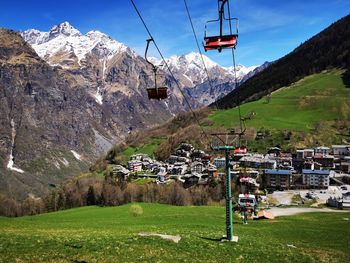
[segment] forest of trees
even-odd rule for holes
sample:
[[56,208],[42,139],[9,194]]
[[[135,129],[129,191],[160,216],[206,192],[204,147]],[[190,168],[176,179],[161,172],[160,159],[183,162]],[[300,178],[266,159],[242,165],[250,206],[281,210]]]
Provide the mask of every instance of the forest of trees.
[[[232,108],[240,103],[259,99],[276,90],[282,87],[287,86],[301,79],[306,76],[329,69],[336,68],[350,69],[350,14],[335,23],[298,47],[292,52],[271,64],[267,69],[249,79],[236,89],[218,101],[219,108]],[[343,79],[346,85],[349,86],[349,79],[350,72],[348,71],[343,74]],[[212,103],[211,108],[217,105]]]

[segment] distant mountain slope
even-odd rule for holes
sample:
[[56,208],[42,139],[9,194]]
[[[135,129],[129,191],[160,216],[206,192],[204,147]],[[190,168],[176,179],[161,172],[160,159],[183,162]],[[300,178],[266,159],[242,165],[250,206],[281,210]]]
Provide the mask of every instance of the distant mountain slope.
[[275,62],[269,67],[261,73],[256,75],[248,80],[237,89],[233,91],[218,101],[219,108],[228,108],[233,107],[243,101],[249,101],[258,99],[284,86],[288,86],[306,76],[331,68],[350,68],[350,15],[341,19],[297,48],[289,54]]

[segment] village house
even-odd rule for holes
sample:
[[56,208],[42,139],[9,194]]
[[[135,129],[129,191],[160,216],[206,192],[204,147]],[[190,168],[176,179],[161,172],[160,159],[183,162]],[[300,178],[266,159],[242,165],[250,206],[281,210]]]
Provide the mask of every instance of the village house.
[[314,149],[301,149],[296,151],[296,159],[312,159],[314,155]]
[[313,159],[315,162],[320,164],[323,168],[327,168],[330,169],[334,168],[334,156],[330,155],[321,154],[317,153],[318,154],[315,154]]
[[329,147],[322,146],[314,148],[314,155],[318,155],[327,156],[330,154],[330,149]]
[[194,150],[191,154],[190,156],[193,161],[197,160],[198,161],[200,160],[205,156],[205,152],[201,150]]
[[133,172],[138,172],[142,171],[142,162],[137,160],[132,160],[128,162],[128,169]]
[[203,174],[204,173],[208,174],[208,177],[211,178],[213,177],[216,178],[218,177],[218,173],[217,169],[215,165],[210,165],[205,169],[203,170]]
[[321,168],[321,164],[317,162],[315,162],[312,160],[307,160],[304,162],[303,169],[312,170],[320,170]]
[[147,159],[151,159],[147,154],[137,153],[139,154],[135,154],[131,155],[130,160],[132,160],[143,161]]
[[177,162],[173,164],[173,166],[168,168],[170,174],[175,175],[182,175],[186,173],[188,166],[188,165],[183,162]]
[[287,189],[291,188],[292,178],[292,171],[290,170],[269,169],[268,169],[264,170],[264,180],[267,188],[277,189],[278,190]]
[[341,158],[345,156],[350,155],[350,145],[332,145],[332,148],[334,157]]
[[303,169],[302,172],[303,184],[310,187],[315,188],[328,188],[330,180],[330,171],[328,170],[319,170]]
[[173,164],[179,162],[190,163],[190,159],[186,157],[174,155],[170,155],[169,160],[168,158],[168,163],[171,164]]
[[113,165],[110,165],[113,175],[117,178],[121,180],[127,180],[129,176],[130,171],[121,165],[117,165],[111,164]]
[[203,163],[196,161],[192,163],[190,167],[191,173],[200,173],[204,170],[204,166]]
[[226,164],[226,160],[223,156],[222,158],[215,158],[214,161],[214,165],[219,168],[225,168]]
[[346,156],[345,158],[344,156],[344,160],[340,162],[339,169],[341,171],[345,173],[350,173],[350,156]]
[[277,161],[266,158],[260,155],[255,155],[251,156],[245,156],[241,158],[239,162],[241,167],[253,168],[262,169],[276,169],[277,165]]

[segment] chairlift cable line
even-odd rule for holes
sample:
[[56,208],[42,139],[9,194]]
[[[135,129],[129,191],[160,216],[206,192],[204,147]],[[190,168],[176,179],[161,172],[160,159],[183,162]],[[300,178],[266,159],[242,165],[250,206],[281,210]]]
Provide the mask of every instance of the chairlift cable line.
[[[240,127],[239,144],[241,144],[241,135],[246,131],[244,130],[243,132],[243,126],[242,122],[243,122],[241,114],[240,99],[240,97],[238,93],[238,97],[239,101],[238,104],[238,108]],[[232,54],[232,58],[234,70],[234,74],[235,90],[237,87],[237,80],[236,65],[235,54],[234,49],[231,49]],[[231,18],[230,5],[229,1],[227,1],[228,14],[229,18],[229,23],[230,33],[232,36],[232,23],[230,19]],[[241,145],[238,146],[241,147]]]
[[147,25],[144,20],[135,3],[134,0],[130,0],[134,8],[146,30],[149,35],[150,38],[153,39],[154,46],[155,46],[165,65],[176,84],[176,85],[178,88],[190,110],[195,119],[199,126],[202,132],[205,136],[209,143],[209,137],[201,125],[197,116],[193,110],[189,102],[181,88],[177,80],[174,75],[165,59],[158,46]]
[[[213,88],[212,81],[210,77],[206,66],[204,60],[202,52],[200,48],[197,36],[192,20],[186,0],[184,0],[184,3],[187,13],[191,26],[192,30],[195,40],[199,53],[200,54],[202,63],[203,63],[204,69],[206,73],[207,77],[211,90],[213,90]],[[218,111],[218,104],[216,99],[215,102],[216,108]]]

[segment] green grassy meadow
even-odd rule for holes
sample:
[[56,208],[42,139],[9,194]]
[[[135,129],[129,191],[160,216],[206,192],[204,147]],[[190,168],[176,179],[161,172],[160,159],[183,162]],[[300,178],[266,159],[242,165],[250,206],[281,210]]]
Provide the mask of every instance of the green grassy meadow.
[[[243,104],[241,107],[242,117],[250,114],[253,110],[256,114],[253,119],[246,121],[247,127],[253,127],[257,129],[262,127],[272,129],[286,129],[294,131],[307,131],[313,128],[315,124],[321,121],[349,120],[350,106],[350,89],[346,88],[341,77],[343,70],[334,70],[309,76],[286,88],[279,89],[271,94],[270,102],[268,104],[266,97],[256,101]],[[209,118],[213,121],[215,126],[229,128],[239,126],[238,108],[231,108],[233,109],[215,111]]]
[[149,154],[147,155],[152,156],[154,151],[156,150],[163,141],[163,139],[156,138],[152,138],[150,142],[139,147],[136,147],[130,146],[123,151],[123,153],[122,153],[125,158],[125,160],[129,160],[132,155],[138,153]]
[[[311,213],[288,217],[281,217],[271,221],[264,220],[256,221],[250,221],[248,225],[243,225],[238,217],[234,217],[234,233],[239,236],[239,243],[217,241],[225,231],[225,212],[223,207],[207,206],[194,207],[190,206],[180,207],[155,204],[140,204],[143,209],[143,214],[134,218],[130,211],[131,204],[117,207],[86,207],[22,218],[0,218],[0,262],[347,262],[350,255],[349,247],[350,243],[350,221],[343,220],[350,217],[350,213]],[[141,232],[146,232],[179,235],[183,238],[179,243],[157,237],[141,237],[137,234]]]

